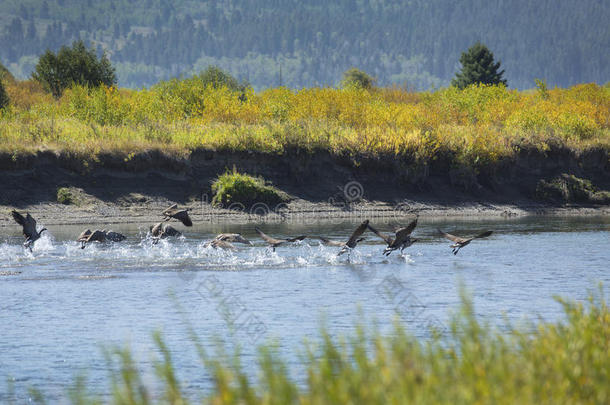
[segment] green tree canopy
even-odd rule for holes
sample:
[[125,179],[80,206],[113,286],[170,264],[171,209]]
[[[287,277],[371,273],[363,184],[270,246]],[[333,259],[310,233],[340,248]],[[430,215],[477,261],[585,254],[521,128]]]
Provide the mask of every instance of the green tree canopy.
[[343,73],[343,78],[340,85],[344,88],[356,87],[358,88],[369,89],[373,87],[376,80],[365,72],[354,67],[352,67]]
[[507,81],[502,78],[505,70],[499,70],[501,62],[494,62],[494,54],[483,44],[478,42],[460,55],[460,61],[462,65],[461,72],[457,73],[456,76],[452,81],[452,85],[462,89],[471,84],[479,83],[496,85],[501,83],[507,86]]
[[234,77],[228,73],[216,66],[209,66],[198,75],[199,80],[205,85],[210,85],[215,88],[223,87],[224,86],[231,90],[236,91],[244,91],[247,86],[247,83],[241,83]]
[[65,89],[73,84],[78,84],[96,87],[102,84],[110,86],[116,84],[116,78],[115,71],[105,53],[99,59],[94,49],[87,49],[83,41],[74,41],[71,47],[64,46],[56,54],[48,50],[41,56],[32,75],[33,78],[41,83],[46,90],[52,93],[54,97],[59,98]]

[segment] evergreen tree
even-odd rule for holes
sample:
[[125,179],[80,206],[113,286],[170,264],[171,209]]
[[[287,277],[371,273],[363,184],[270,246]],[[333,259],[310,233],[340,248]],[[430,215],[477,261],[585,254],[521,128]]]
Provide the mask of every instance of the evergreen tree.
[[32,78],[40,82],[46,90],[52,93],[54,97],[59,98],[65,89],[73,84],[80,84],[90,86],[98,86],[102,84],[109,86],[116,84],[116,78],[115,71],[105,53],[98,59],[95,49],[87,49],[83,41],[75,41],[71,47],[62,47],[56,54],[48,50],[41,56],[33,74]]
[[452,81],[452,85],[462,89],[469,85],[477,83],[497,85],[501,83],[507,86],[507,81],[502,78],[504,70],[499,71],[500,66],[500,62],[495,62],[493,54],[484,44],[478,42],[462,54],[460,60],[462,67],[461,72],[457,73],[456,76]]

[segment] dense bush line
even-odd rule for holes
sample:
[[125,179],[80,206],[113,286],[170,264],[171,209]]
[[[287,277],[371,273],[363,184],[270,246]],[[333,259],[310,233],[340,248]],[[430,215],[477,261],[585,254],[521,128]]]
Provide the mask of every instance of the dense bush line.
[[552,148],[566,148],[576,152],[599,147],[610,148],[610,87],[584,84],[565,89],[541,89],[533,92],[521,92],[500,86],[471,86],[462,91],[452,87],[433,92],[411,92],[398,88],[348,89],[310,88],[297,91],[284,88],[273,88],[258,93],[243,87],[235,89],[213,85],[196,76],[190,79],[163,82],[149,89],[133,90],[102,87],[91,89],[80,86],[69,87],[57,102],[32,81],[5,83],[11,106],[2,110],[0,122],[0,151],[14,155],[44,150],[69,152],[91,160],[101,153],[118,153],[127,155],[154,149],[184,157],[198,148],[237,151],[247,150],[280,155],[288,150],[328,151],[335,155],[377,157],[397,156],[415,164],[429,162],[442,156],[456,167],[479,168],[516,155],[522,149],[534,149],[544,152]]

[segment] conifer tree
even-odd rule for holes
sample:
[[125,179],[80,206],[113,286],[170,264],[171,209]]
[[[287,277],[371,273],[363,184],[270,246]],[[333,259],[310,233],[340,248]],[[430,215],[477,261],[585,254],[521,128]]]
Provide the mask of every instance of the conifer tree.
[[469,85],[477,83],[497,85],[501,83],[507,86],[507,81],[502,78],[504,70],[499,71],[501,62],[495,62],[493,53],[482,43],[478,42],[462,54],[460,60],[462,67],[461,72],[457,73],[455,78],[452,81],[452,85],[462,89]]

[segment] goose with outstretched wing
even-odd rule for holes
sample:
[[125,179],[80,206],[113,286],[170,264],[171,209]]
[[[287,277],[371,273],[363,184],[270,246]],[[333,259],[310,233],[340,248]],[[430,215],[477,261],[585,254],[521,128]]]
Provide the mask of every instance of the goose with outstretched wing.
[[369,220],[367,219],[360,224],[353,232],[348,241],[343,244],[342,249],[338,252],[338,256],[343,254],[347,252],[350,253],[357,245],[361,241],[365,239],[361,237],[366,230],[369,224]]
[[18,224],[22,226],[22,230],[25,240],[23,246],[28,249],[32,250],[32,246],[41,236],[43,232],[48,230],[45,228],[43,228],[39,231],[37,231],[36,221],[28,212],[25,217],[15,210],[11,212],[13,218]]
[[395,236],[383,234],[370,225],[368,227],[370,230],[385,241],[387,246],[382,253],[387,256],[395,250],[400,249],[401,253],[406,248],[412,245],[413,243],[419,240],[411,237],[411,234],[417,225],[418,218],[414,218],[406,227],[395,228]]
[[89,243],[96,242],[103,243],[108,241],[113,242],[120,242],[126,239],[124,235],[114,231],[98,230],[92,231],[88,229],[81,233],[77,239],[77,241],[81,243],[81,249],[84,249]]
[[213,240],[209,242],[204,246],[208,247],[212,247],[216,249],[231,250],[237,250],[233,244],[227,240],[213,239]]
[[476,239],[484,238],[490,236],[494,231],[486,231],[479,234],[475,236],[468,238],[464,238],[453,235],[442,231],[442,230],[438,229],[438,232],[445,238],[454,242],[455,243],[450,246],[453,250],[453,254],[456,256],[460,249],[468,245],[472,241]]
[[205,247],[210,247],[223,249],[228,250],[237,250],[233,244],[234,243],[239,243],[248,245],[252,245],[251,241],[245,238],[241,234],[235,233],[221,233],[209,242],[205,244]]
[[274,251],[276,247],[280,246],[287,243],[291,243],[304,240],[307,237],[303,235],[297,237],[284,239],[279,239],[271,237],[262,232],[259,228],[255,228],[255,230],[266,243],[271,246]]
[[178,220],[188,227],[191,227],[193,224],[187,209],[178,209],[178,204],[173,204],[161,213],[164,217],[165,221],[169,221],[171,218]]
[[341,255],[355,248],[358,243],[362,242],[366,238],[361,237],[364,232],[367,228],[369,222],[370,221],[366,220],[358,226],[353,232],[349,239],[345,242],[332,240],[322,236],[315,236],[311,238],[316,239],[321,241],[325,246],[338,247],[342,248],[338,254]]
[[214,240],[223,241],[231,243],[240,243],[248,245],[252,245],[251,241],[243,237],[241,234],[237,233],[221,233],[214,238]]
[[152,244],[158,244],[159,241],[168,237],[178,237],[182,235],[181,233],[168,223],[164,222],[160,222],[150,227],[150,231],[152,238]]

